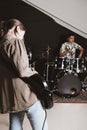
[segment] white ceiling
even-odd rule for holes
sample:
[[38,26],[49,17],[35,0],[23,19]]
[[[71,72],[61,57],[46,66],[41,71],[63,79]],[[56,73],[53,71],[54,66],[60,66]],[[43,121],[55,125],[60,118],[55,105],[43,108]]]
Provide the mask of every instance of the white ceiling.
[[29,4],[33,6],[46,14],[53,18],[56,22],[65,27],[66,27],[71,30],[86,38],[87,38],[87,0],[22,0]]

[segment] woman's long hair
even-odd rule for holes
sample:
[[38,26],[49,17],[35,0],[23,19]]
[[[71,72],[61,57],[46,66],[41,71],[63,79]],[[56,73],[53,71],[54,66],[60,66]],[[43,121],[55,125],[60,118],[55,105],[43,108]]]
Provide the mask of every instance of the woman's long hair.
[[19,26],[21,30],[25,30],[24,31],[26,30],[25,27],[22,22],[16,19],[11,19],[7,21],[0,21],[0,39],[2,39],[4,35],[6,35],[8,33],[9,29],[13,28],[14,27],[15,27],[15,31],[14,29],[15,33],[17,30],[17,26]]

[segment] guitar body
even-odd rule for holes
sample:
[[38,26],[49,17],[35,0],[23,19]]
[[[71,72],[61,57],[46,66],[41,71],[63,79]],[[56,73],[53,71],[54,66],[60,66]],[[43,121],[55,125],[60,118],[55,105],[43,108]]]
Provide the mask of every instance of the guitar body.
[[29,77],[23,78],[22,79],[22,80],[31,86],[31,90],[36,94],[38,99],[40,100],[43,107],[44,108],[49,109],[53,107],[53,103],[52,94],[49,90],[48,86],[46,82],[47,81],[44,81],[42,77],[38,74],[36,74],[32,76],[28,78]]

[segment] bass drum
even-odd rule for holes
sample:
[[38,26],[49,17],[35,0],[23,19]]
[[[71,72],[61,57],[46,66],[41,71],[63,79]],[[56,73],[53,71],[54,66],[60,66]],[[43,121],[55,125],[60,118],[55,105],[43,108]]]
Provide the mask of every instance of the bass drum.
[[78,78],[79,77],[74,74],[69,74],[62,71],[63,72],[60,72],[57,76],[57,83],[58,95],[64,97],[74,97],[76,96],[80,93],[81,89],[81,85],[82,87],[80,79]]

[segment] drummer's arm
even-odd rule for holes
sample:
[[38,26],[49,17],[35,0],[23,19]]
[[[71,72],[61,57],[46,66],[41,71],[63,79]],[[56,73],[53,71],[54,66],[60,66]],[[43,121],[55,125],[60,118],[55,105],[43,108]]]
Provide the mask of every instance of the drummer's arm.
[[59,50],[61,51],[59,53],[60,57],[62,57],[68,54],[68,53],[72,53],[71,52],[70,48],[69,50],[63,51]]
[[66,54],[65,50],[63,53],[60,49],[59,56],[60,54],[60,58],[61,57],[65,56]]
[[81,46],[79,47],[78,48],[80,52],[79,57],[79,58],[83,58],[82,57],[84,50]]
[[71,53],[71,50],[70,49],[66,49],[66,45],[64,44],[63,43],[60,49],[60,52],[59,53],[60,57],[64,57],[65,56],[69,53]]
[[66,55],[65,46],[63,43],[60,49],[60,52],[59,53],[60,57],[64,57]]

